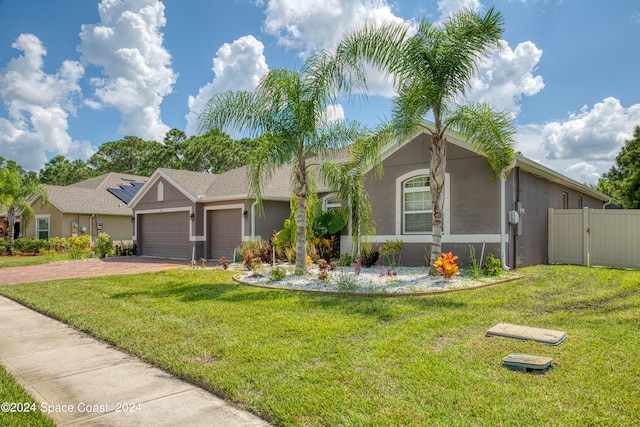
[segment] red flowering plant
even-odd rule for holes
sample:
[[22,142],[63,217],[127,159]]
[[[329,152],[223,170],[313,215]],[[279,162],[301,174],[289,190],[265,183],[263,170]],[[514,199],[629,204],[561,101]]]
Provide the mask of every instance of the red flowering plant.
[[438,258],[434,264],[436,268],[440,273],[445,280],[449,280],[452,276],[460,274],[457,264],[455,262],[458,258],[458,256],[453,256],[451,252],[447,253],[443,253],[440,258]]

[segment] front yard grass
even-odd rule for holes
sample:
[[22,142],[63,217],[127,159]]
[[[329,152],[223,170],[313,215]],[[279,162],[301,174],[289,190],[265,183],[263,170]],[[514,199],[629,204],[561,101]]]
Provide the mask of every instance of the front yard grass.
[[[256,288],[233,283],[230,272],[206,270],[176,270],[153,274],[35,283],[0,288],[0,293],[84,330],[257,413],[277,425],[296,426],[547,425],[562,426],[637,425],[640,421],[640,365],[636,359],[640,334],[640,271],[568,266],[542,266],[518,270],[527,276],[523,279],[476,290],[420,297],[374,298],[322,295]],[[501,338],[485,338],[484,333],[498,321],[565,331],[570,339],[556,347]],[[513,352],[553,357],[553,368],[543,376],[514,372],[501,366],[501,358]]]
[[4,404],[0,412],[0,425],[4,427],[41,426],[52,426],[56,425],[39,410],[39,404],[16,382],[12,376],[8,374],[4,367],[0,364],[0,404]]
[[[61,254],[57,253],[56,254],[38,255],[30,255],[24,256],[20,255],[10,256],[0,256],[0,268],[11,267],[17,267],[35,265],[50,263],[55,262],[70,261],[74,260],[70,254],[66,253]],[[90,257],[90,254],[82,254],[82,259]]]

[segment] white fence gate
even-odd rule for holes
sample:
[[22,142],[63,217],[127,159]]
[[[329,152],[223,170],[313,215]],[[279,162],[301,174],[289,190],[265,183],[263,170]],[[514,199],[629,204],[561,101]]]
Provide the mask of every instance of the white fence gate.
[[549,263],[577,264],[590,266],[595,265],[640,269],[640,210],[609,210],[584,208],[585,209],[549,209],[548,244]]

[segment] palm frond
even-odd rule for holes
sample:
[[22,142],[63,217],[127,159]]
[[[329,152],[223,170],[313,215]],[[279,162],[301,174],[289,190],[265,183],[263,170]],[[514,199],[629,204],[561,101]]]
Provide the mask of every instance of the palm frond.
[[508,112],[501,112],[495,110],[485,103],[461,105],[447,121],[448,126],[453,130],[461,134],[473,147],[486,156],[494,177],[498,176],[503,177],[514,158],[514,152],[516,128],[512,114]]

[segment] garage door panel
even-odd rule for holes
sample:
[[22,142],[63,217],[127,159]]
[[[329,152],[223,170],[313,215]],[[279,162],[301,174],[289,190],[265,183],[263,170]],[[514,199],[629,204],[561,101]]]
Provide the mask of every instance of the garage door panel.
[[209,212],[208,221],[208,233],[209,257],[212,259],[219,259],[224,256],[231,260],[234,254],[234,250],[242,241],[242,217],[240,209],[225,209],[223,210],[213,210]]
[[163,257],[190,259],[192,250],[192,243],[189,239],[190,233],[190,227],[189,212],[177,212],[146,214],[139,216],[140,223],[140,239],[139,250],[141,255]]

